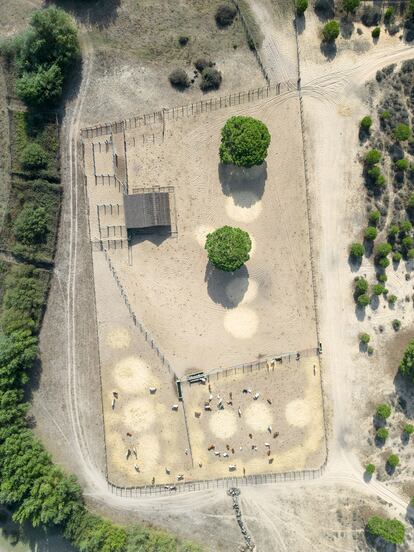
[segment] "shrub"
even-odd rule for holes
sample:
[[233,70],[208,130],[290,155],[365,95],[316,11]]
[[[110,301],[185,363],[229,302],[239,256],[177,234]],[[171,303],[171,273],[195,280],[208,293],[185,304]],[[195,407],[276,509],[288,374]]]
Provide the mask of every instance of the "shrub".
[[370,299],[368,295],[366,294],[362,294],[358,296],[357,301],[358,305],[362,307],[368,306],[369,302],[370,304]]
[[199,72],[202,72],[205,68],[210,67],[212,66],[212,62],[208,60],[205,58],[198,58],[195,62],[194,64],[196,68]]
[[364,344],[368,344],[370,340],[370,335],[367,333],[361,333],[359,336],[359,338],[360,342]]
[[206,91],[215,89],[219,89],[222,80],[222,76],[220,72],[216,68],[210,67],[206,67],[201,74],[201,79],[200,86],[201,90]]
[[187,36],[181,35],[180,37],[179,35],[178,41],[180,45],[180,46],[184,46],[188,44],[189,40],[189,37]]
[[397,170],[404,171],[408,169],[409,165],[409,163],[407,159],[400,159],[395,162],[395,166]]
[[377,275],[377,278],[379,282],[384,283],[388,280],[386,279],[388,279],[386,274],[385,273],[381,273]]
[[399,456],[395,454],[391,454],[388,458],[387,460],[387,464],[392,468],[394,468],[398,466],[400,462]]
[[372,118],[369,116],[364,116],[360,123],[360,126],[363,130],[368,131],[369,131],[372,125]]
[[386,257],[392,250],[392,245],[386,242],[384,242],[379,244],[378,244],[376,248],[376,255],[379,257]]
[[393,7],[389,7],[385,10],[384,15],[384,21],[388,23],[389,22],[390,22],[393,17],[394,13],[394,9]]
[[411,260],[414,259],[414,248],[410,248],[407,252],[407,259]]
[[377,429],[376,434],[376,438],[382,441],[386,441],[389,435],[389,431],[385,428],[382,427],[382,428]]
[[266,158],[268,147],[270,143],[270,134],[265,124],[258,120],[250,117],[242,116],[235,116],[228,119],[221,132],[220,158],[223,163],[231,163],[235,165],[248,168],[257,165],[261,165]]
[[386,110],[385,110],[381,112],[379,116],[380,116],[380,119],[385,120],[383,121],[390,119],[391,115],[390,111]]
[[400,231],[402,234],[406,234],[412,231],[412,225],[410,221],[409,220],[405,220],[400,223]]
[[387,299],[388,299],[388,302],[392,305],[394,305],[397,300],[397,296],[392,294],[393,295],[389,295]]
[[355,292],[358,296],[359,295],[366,293],[368,290],[369,285],[367,280],[362,277],[360,277],[356,279],[355,284]]
[[381,29],[379,28],[381,27],[375,27],[372,31],[371,36],[372,34],[372,38],[377,39],[375,38],[379,38]]
[[378,283],[379,284],[375,284],[372,286],[372,290],[373,294],[378,296],[384,293],[385,292],[385,288],[382,284]]
[[371,226],[370,226],[366,228],[364,235],[365,239],[372,241],[376,239],[377,235],[377,230],[375,227]]
[[326,23],[323,28],[322,32],[323,40],[327,42],[334,42],[339,35],[340,29],[339,24],[336,20],[331,20]]
[[365,470],[367,474],[372,475],[374,474],[375,470],[375,465],[371,463],[370,463],[366,465]]
[[369,165],[373,165],[378,163],[381,159],[381,154],[379,150],[375,149],[370,149],[372,150],[368,151],[365,157],[365,162]]
[[411,135],[411,133],[410,129],[406,124],[400,123],[395,127],[393,132],[395,139],[399,142],[408,140]]
[[231,25],[237,14],[237,9],[233,4],[227,3],[218,6],[215,16],[216,23],[221,27],[225,27]]
[[296,11],[298,15],[303,15],[306,10],[308,7],[308,0],[296,0]]
[[381,170],[377,165],[373,166],[368,170],[368,174],[371,178],[372,180],[377,181],[381,175]]
[[399,225],[393,224],[389,227],[388,231],[388,235],[393,238],[395,238],[398,234],[400,230],[398,226]]
[[413,246],[414,240],[411,236],[407,236],[402,239],[402,244],[404,248],[409,249]]
[[372,346],[368,346],[367,351],[368,355],[372,355],[374,351],[374,348]]
[[362,257],[364,255],[365,249],[362,243],[355,243],[351,245],[350,250],[350,254],[352,258],[358,259]]
[[251,241],[248,233],[238,228],[224,226],[207,235],[205,246],[207,251],[209,260],[213,265],[221,270],[232,272],[240,268],[245,262],[249,260],[249,253],[251,249]]
[[379,211],[378,210],[374,210],[369,213],[369,218],[368,216],[369,222],[373,225],[377,225],[380,219],[381,215]]
[[405,537],[405,527],[399,520],[393,519],[386,519],[376,516],[374,516],[368,519],[366,529],[368,533],[375,537],[379,537],[388,542],[395,544],[403,544]]
[[20,157],[20,162],[23,168],[31,171],[45,168],[47,165],[48,159],[47,155],[45,151],[39,144],[35,143],[29,143],[22,151]]
[[392,322],[393,329],[396,331],[399,331],[401,327],[401,321],[397,319],[394,319]]
[[63,77],[61,70],[58,65],[54,64],[47,68],[40,67],[36,72],[25,72],[16,82],[16,92],[19,98],[32,107],[42,107],[48,104],[55,105],[62,95]]
[[378,259],[378,264],[381,268],[386,269],[390,264],[390,260],[386,257],[382,257]]
[[402,255],[401,253],[397,251],[398,252],[393,253],[392,260],[393,258],[393,261],[397,263],[401,261],[402,257]]
[[48,229],[47,220],[46,221],[47,214],[46,209],[42,207],[37,207],[26,205],[21,211],[14,224],[14,233],[17,239],[22,243],[26,245],[32,245],[45,239],[45,235]]
[[408,199],[406,207],[407,210],[413,210],[414,208],[414,194],[411,194]]
[[414,425],[408,423],[406,424],[405,424],[403,428],[403,432],[408,435],[410,435],[414,433]]
[[376,412],[376,416],[381,419],[385,420],[390,417],[391,413],[391,408],[388,404],[382,403],[377,406]]
[[177,68],[170,73],[169,78],[171,85],[178,89],[184,89],[189,87],[190,86],[190,82],[189,78],[187,74],[183,69]]
[[360,4],[360,0],[343,0],[342,2],[342,6],[343,10],[347,13],[352,13],[358,8]]

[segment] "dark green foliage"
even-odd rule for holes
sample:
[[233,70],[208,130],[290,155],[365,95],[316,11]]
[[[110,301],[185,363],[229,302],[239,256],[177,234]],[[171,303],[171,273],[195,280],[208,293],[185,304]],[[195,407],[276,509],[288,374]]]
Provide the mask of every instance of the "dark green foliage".
[[369,287],[368,281],[364,278],[360,277],[356,279],[355,284],[355,294],[358,296],[367,292]]
[[387,275],[385,273],[381,273],[377,275],[377,278],[379,282],[384,283],[388,280]]
[[414,383],[414,340],[412,340],[407,347],[405,351],[402,359],[399,366],[399,370],[401,374],[407,377]]
[[296,0],[296,12],[299,16],[304,14],[308,7],[308,0]]
[[126,530],[123,527],[117,526],[106,520],[90,513],[84,507],[79,507],[70,518],[65,528],[64,534],[79,550],[87,552],[125,552],[126,548],[127,538]]
[[403,432],[408,435],[410,435],[414,433],[414,425],[412,424],[406,423],[403,428]]
[[378,259],[378,264],[381,268],[386,269],[390,264],[390,260],[386,257],[382,257]]
[[343,0],[342,2],[342,6],[343,10],[347,13],[352,13],[358,8],[360,4],[360,0]]
[[47,214],[45,209],[42,207],[35,207],[31,205],[26,205],[20,213],[15,223],[14,228],[16,239],[23,243],[25,245],[31,245],[45,240],[48,227],[46,218]]
[[190,82],[189,78],[187,74],[183,69],[177,68],[170,73],[169,78],[171,85],[180,90],[187,88],[190,86]]
[[372,30],[371,34],[373,39],[379,38],[381,30],[380,27],[376,27]]
[[380,113],[380,118],[385,121],[391,118],[391,113],[387,110],[385,110]]
[[374,210],[370,212],[369,215],[368,219],[370,223],[371,224],[376,226],[378,223],[381,217],[381,215],[379,211],[378,210]]
[[384,20],[386,23],[390,22],[394,15],[394,9],[393,7],[389,7],[385,10],[384,15]]
[[378,428],[375,435],[377,439],[385,442],[389,435],[389,431],[386,428],[382,427],[380,428]]
[[401,243],[404,248],[408,250],[408,249],[412,248],[412,247],[414,243],[414,239],[410,236],[407,236],[403,238]]
[[372,241],[377,237],[377,230],[375,227],[371,226],[370,226],[366,228],[364,235],[365,239]]
[[393,224],[389,227],[388,231],[388,235],[392,238],[395,238],[398,234],[400,230],[398,225],[394,224]]
[[237,14],[237,10],[233,3],[227,3],[221,5],[218,7],[215,15],[215,19],[218,26],[223,27],[229,26],[233,21]]
[[395,166],[397,170],[404,171],[408,169],[409,165],[409,163],[407,159],[400,159],[395,162]]
[[378,163],[381,159],[381,154],[379,150],[375,149],[370,149],[372,150],[368,151],[365,157],[365,162],[369,165],[373,165]]
[[364,255],[365,251],[363,244],[359,243],[355,243],[350,246],[350,256],[356,259],[359,259]]
[[401,321],[397,319],[394,319],[392,322],[393,329],[396,331],[399,331],[401,327]]
[[35,143],[29,143],[23,150],[21,155],[20,162],[23,168],[29,170],[29,171],[42,169],[46,167],[48,161],[48,157],[45,151],[39,144]]
[[378,405],[376,411],[376,416],[380,418],[385,420],[390,417],[391,413],[391,407],[387,404],[383,403],[383,404]]
[[375,284],[372,286],[372,290],[373,294],[378,296],[384,293],[386,289],[382,284],[378,283],[379,284]]
[[409,139],[411,135],[411,133],[410,129],[406,124],[400,123],[395,128],[393,132],[395,137],[396,141],[400,142],[401,141],[405,141]]
[[27,373],[32,366],[37,356],[37,338],[32,335],[30,330],[15,331],[9,336],[0,336],[0,392],[17,389],[27,382]]
[[366,465],[365,470],[367,474],[372,475],[374,474],[375,470],[375,465],[371,463],[370,463]]
[[403,544],[405,537],[405,527],[399,520],[393,519],[385,519],[377,516],[373,516],[368,521],[366,528],[368,532],[375,537],[379,537],[388,542],[395,544]]
[[221,270],[232,272],[240,268],[245,262],[249,260],[249,253],[251,249],[251,241],[248,233],[238,228],[224,226],[207,235],[205,247],[207,251],[209,260],[213,265]]
[[388,457],[387,462],[387,464],[392,468],[394,468],[398,466],[400,462],[398,455],[394,454],[392,454]]
[[363,307],[367,306],[370,302],[370,299],[368,295],[366,294],[362,294],[357,297],[357,302],[359,306]]
[[339,24],[336,20],[331,20],[326,23],[323,28],[322,32],[323,40],[327,42],[334,42],[339,35],[340,29]]
[[364,116],[360,123],[360,126],[363,130],[368,131],[369,131],[372,125],[372,118],[369,116]]
[[392,247],[390,243],[385,242],[377,245],[376,249],[376,253],[377,257],[385,257],[392,251]]
[[393,295],[389,295],[387,299],[388,299],[388,302],[392,305],[394,305],[397,300],[397,296],[392,294]]
[[409,220],[405,220],[400,223],[400,231],[402,234],[406,234],[412,231],[412,225],[410,221]]
[[165,533],[165,532],[147,528],[142,526],[134,526],[128,532],[128,542],[126,552],[146,551],[179,552],[201,552],[201,548],[199,546],[186,542],[179,542],[176,538]]
[[370,335],[366,333],[361,333],[359,336],[359,338],[360,342],[364,344],[368,344],[370,340]]
[[238,166],[248,168],[257,165],[261,165],[266,158],[267,152],[271,137],[265,124],[258,120],[250,117],[242,116],[235,116],[228,119],[221,132],[220,158],[223,163],[231,163]]
[[212,67],[206,67],[201,74],[201,79],[200,86],[201,90],[206,91],[211,90],[215,90],[219,88],[222,80],[222,76],[220,72],[216,68]]
[[28,73],[23,73],[16,83],[16,91],[18,96],[30,107],[41,107],[48,104],[53,105],[57,103],[62,95],[63,77],[60,69],[57,65],[53,65],[47,68],[40,67],[36,72]]

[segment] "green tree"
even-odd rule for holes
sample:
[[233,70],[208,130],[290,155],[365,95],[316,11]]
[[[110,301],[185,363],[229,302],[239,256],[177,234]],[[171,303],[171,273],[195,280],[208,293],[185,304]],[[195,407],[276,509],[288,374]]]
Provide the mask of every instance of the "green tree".
[[410,435],[414,433],[414,425],[412,424],[406,423],[403,428],[403,432],[408,435]]
[[374,474],[375,470],[375,465],[371,463],[370,463],[366,465],[365,469],[366,473],[372,476]]
[[48,162],[48,158],[45,151],[39,144],[35,143],[29,143],[23,150],[20,157],[20,162],[23,168],[29,170],[37,170],[42,169],[46,167]]
[[387,404],[383,403],[379,405],[378,404],[376,411],[376,416],[384,420],[385,420],[390,417],[391,413],[391,407]]
[[370,304],[370,299],[368,295],[366,294],[362,294],[358,296],[357,301],[358,305],[362,307],[368,306],[369,302]]
[[379,537],[388,542],[395,544],[403,544],[405,537],[405,527],[399,520],[393,519],[385,519],[377,516],[373,516],[368,521],[366,528],[368,532],[375,537]]
[[389,435],[389,431],[386,428],[382,427],[380,428],[378,428],[376,432],[376,438],[382,441],[386,441]]
[[18,388],[25,384],[28,380],[27,373],[32,367],[37,355],[37,339],[31,335],[29,330],[14,331],[10,336],[0,336],[0,392]]
[[378,284],[374,284],[372,287],[372,290],[373,294],[378,296],[383,294],[384,293],[386,288],[381,284],[379,282]]
[[377,245],[376,249],[376,253],[377,257],[386,257],[392,251],[392,247],[389,243],[385,242]]
[[207,235],[205,247],[207,251],[209,260],[213,265],[222,270],[232,272],[240,268],[245,262],[249,260],[249,253],[251,249],[251,241],[248,233],[238,228],[224,226]]
[[405,351],[402,359],[399,366],[399,370],[402,375],[408,377],[414,384],[414,340],[412,340],[407,347]]
[[368,281],[364,278],[362,277],[358,277],[355,281],[355,292],[358,296],[367,292],[369,287]]
[[381,217],[381,215],[380,211],[376,210],[372,210],[369,214],[368,218],[370,223],[371,224],[375,226],[377,225]]
[[370,149],[365,156],[365,160],[366,164],[371,166],[376,164],[380,162],[381,158],[381,154],[379,150],[375,149]]
[[405,141],[409,139],[411,135],[411,133],[410,129],[406,124],[400,123],[394,129],[393,134],[394,132],[394,137],[398,142],[403,141]]
[[342,3],[343,10],[347,13],[354,13],[357,8],[358,8],[360,4],[360,0],[343,0]]
[[399,457],[395,454],[391,454],[388,458],[387,460],[387,464],[392,468],[394,469],[395,468],[399,465],[400,461]]
[[376,39],[379,38],[381,31],[380,26],[379,28],[378,26],[374,28],[371,33],[372,37],[372,38]]
[[304,13],[308,7],[308,0],[296,0],[296,11],[299,16],[304,14]]
[[48,104],[54,105],[60,98],[62,94],[63,78],[62,72],[58,65],[54,64],[47,68],[40,67],[37,71],[29,73],[25,71],[16,83],[16,91],[18,96],[28,105],[32,107],[42,107]]
[[408,169],[409,165],[409,163],[407,159],[400,159],[395,162],[395,166],[397,170],[401,171],[405,171]]
[[362,257],[364,255],[365,251],[363,244],[359,243],[355,243],[351,245],[350,249],[350,253],[351,257],[358,259]]
[[45,208],[26,205],[19,214],[14,225],[14,232],[17,239],[25,245],[30,245],[44,241],[48,228],[47,219],[46,221],[47,213]]
[[366,130],[364,131],[369,131],[372,125],[372,119],[370,116],[366,116],[361,120],[360,125],[361,129]]
[[377,235],[377,231],[376,227],[370,226],[366,228],[364,235],[365,239],[372,241],[376,239]]
[[258,120],[250,117],[240,116],[235,116],[228,119],[221,132],[220,158],[223,163],[231,163],[237,166],[248,168],[257,165],[261,165],[266,158],[267,152],[271,137],[265,124]]
[[398,225],[396,224],[391,224],[388,230],[388,235],[393,238],[395,238],[398,234],[400,230]]
[[331,20],[326,23],[323,28],[322,32],[323,40],[327,42],[334,42],[339,35],[340,30],[339,23],[335,20]]
[[370,335],[367,333],[361,333],[359,336],[359,338],[360,342],[364,344],[368,344],[370,340]]
[[394,305],[397,300],[397,296],[392,294],[388,296],[388,302],[392,305]]
[[405,220],[400,223],[400,232],[403,234],[408,234],[412,229],[412,225],[410,221],[409,220]]

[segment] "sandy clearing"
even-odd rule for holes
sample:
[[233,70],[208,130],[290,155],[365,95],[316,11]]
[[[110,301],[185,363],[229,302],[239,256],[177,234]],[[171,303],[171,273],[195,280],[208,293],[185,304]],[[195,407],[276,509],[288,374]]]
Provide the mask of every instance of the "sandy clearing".
[[258,316],[254,310],[244,306],[239,307],[224,314],[224,327],[227,332],[237,339],[248,339],[253,337],[257,333],[259,324]]
[[213,435],[222,439],[227,439],[231,437],[236,433],[237,429],[237,420],[235,412],[223,411],[216,411],[210,418],[209,424],[211,431]]
[[269,406],[261,402],[255,402],[248,407],[245,414],[246,418],[246,423],[252,430],[257,431],[262,433],[266,433],[268,427],[272,425],[273,421],[273,417],[271,409]]
[[296,399],[287,405],[285,411],[286,418],[289,424],[295,426],[300,427],[304,427],[309,424],[311,419],[310,406],[306,401],[300,399]]
[[107,339],[110,346],[115,349],[121,349],[128,348],[130,344],[131,340],[131,333],[126,329],[121,327],[119,328],[115,328],[107,334]]

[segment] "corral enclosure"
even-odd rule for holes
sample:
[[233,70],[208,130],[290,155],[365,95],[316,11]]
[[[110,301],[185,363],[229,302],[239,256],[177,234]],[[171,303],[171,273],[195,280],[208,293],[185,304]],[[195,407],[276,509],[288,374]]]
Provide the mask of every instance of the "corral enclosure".
[[[122,131],[100,135],[96,131],[83,133],[86,178],[89,203],[91,237],[94,243],[94,267],[101,356],[109,478],[122,485],[174,481],[180,472],[187,479],[228,476],[231,459],[226,457],[226,446],[238,452],[237,474],[269,472],[320,466],[323,440],[319,366],[317,360],[292,362],[267,372],[242,373],[209,383],[211,391],[204,385],[183,386],[184,401],[179,403],[173,379],[194,372],[211,372],[293,351],[316,350],[317,341],[313,294],[298,96],[287,88],[283,93],[268,93],[237,105],[215,104],[218,109],[191,114],[188,110],[167,115],[162,112],[143,124],[106,127]],[[231,115],[246,114],[260,119],[268,126],[272,139],[267,160],[262,166],[245,170],[219,163],[220,130]],[[171,211],[172,231],[127,235],[122,201],[124,192],[132,193],[169,190]],[[224,273],[209,265],[204,246],[207,233],[226,224],[248,230],[253,243],[250,261],[235,273]],[[249,406],[245,394],[239,397],[242,412],[246,407],[250,421],[263,418],[263,427],[249,433],[249,422],[238,415],[236,403],[204,413],[205,393],[219,397],[242,394],[242,386],[261,395]],[[301,429],[287,431],[265,447],[268,426],[290,424],[286,416],[295,410],[307,412]],[[125,457],[132,445],[137,449],[136,457]],[[220,456],[207,450],[214,443]],[[128,333],[127,346],[122,345],[124,332]],[[219,435],[228,423],[229,434]],[[113,407],[113,391],[118,394]]]

